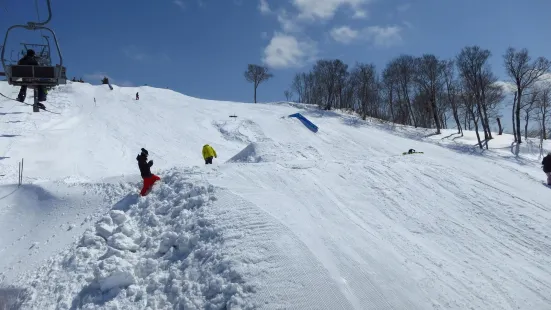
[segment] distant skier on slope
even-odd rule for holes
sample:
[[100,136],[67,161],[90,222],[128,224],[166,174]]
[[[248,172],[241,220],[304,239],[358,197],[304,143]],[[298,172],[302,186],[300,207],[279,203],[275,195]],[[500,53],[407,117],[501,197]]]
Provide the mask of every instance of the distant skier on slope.
[[151,173],[150,169],[153,164],[153,160],[147,161],[148,156],[148,152],[145,148],[141,148],[141,153],[136,157],[142,178],[143,178],[143,187],[140,193],[141,196],[145,196],[154,184],[155,182],[160,180],[160,177]]
[[203,147],[202,152],[205,162],[205,164],[212,164],[213,157],[216,158],[217,158],[217,156],[216,152],[209,144],[205,144]]
[[136,100],[139,100],[139,92],[137,92],[136,95]]
[[550,152],[543,158],[542,165],[543,165],[542,167],[545,174],[546,172],[547,178],[547,184],[550,185],[551,185],[551,152]]

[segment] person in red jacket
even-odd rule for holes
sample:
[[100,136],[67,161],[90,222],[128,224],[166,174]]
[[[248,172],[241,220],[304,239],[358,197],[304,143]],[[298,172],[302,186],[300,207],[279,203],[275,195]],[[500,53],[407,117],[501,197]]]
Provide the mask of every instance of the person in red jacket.
[[147,161],[148,157],[148,152],[145,148],[141,148],[141,154],[138,155],[136,159],[137,160],[141,175],[143,179],[143,186],[140,195],[143,196],[147,195],[147,194],[156,181],[160,181],[160,177],[151,173],[150,169],[153,164],[152,160]]

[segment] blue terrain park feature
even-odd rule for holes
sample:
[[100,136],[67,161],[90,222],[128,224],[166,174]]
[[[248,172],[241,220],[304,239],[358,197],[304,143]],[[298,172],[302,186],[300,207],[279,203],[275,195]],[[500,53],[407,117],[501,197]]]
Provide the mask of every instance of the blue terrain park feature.
[[301,114],[300,113],[296,113],[288,116],[291,117],[295,117],[299,119],[307,128],[316,133],[318,131],[318,127],[306,118]]

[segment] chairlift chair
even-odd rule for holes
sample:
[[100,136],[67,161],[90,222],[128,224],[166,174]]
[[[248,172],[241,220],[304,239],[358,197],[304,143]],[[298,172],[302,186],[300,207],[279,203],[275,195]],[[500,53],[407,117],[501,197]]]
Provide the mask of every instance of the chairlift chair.
[[26,86],[32,88],[35,86],[53,87],[58,85],[67,83],[66,69],[63,65],[63,60],[56,35],[53,30],[45,26],[43,26],[51,20],[51,13],[50,0],[47,1],[49,16],[45,22],[28,22],[27,25],[14,25],[7,29],[3,45],[6,46],[10,31],[16,28],[21,28],[34,31],[43,29],[48,31],[52,34],[59,57],[59,64],[54,66],[11,65],[7,65],[4,58],[5,48],[3,48],[0,57],[8,83],[15,86]]
[[25,86],[34,89],[34,97],[33,112],[39,112],[39,105],[38,94],[36,86],[42,86],[46,89],[54,87],[63,84],[67,84],[66,69],[63,65],[63,58],[59,46],[57,38],[53,30],[45,26],[51,19],[52,16],[50,0],[47,0],[48,16],[47,20],[43,22],[28,22],[27,25],[14,25],[8,28],[5,36],[3,45],[6,46],[10,31],[16,28],[21,28],[34,31],[39,30],[46,30],[52,34],[59,57],[59,64],[54,66],[50,65],[45,66],[21,65],[7,65],[4,58],[5,48],[2,48],[0,58],[4,70],[4,74],[9,85],[18,86]]

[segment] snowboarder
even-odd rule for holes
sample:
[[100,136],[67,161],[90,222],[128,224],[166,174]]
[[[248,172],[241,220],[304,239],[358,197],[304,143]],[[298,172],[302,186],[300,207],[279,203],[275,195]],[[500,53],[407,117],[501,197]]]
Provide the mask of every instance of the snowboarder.
[[216,158],[217,158],[217,154],[215,150],[208,144],[206,144],[203,146],[202,153],[205,160],[205,164],[212,164],[213,157]]
[[410,149],[406,152],[401,153],[404,155],[413,154],[424,154],[423,152],[419,152],[414,149]]
[[[28,49],[26,55],[18,61],[18,65],[25,65],[38,66],[39,64],[36,58],[35,50]],[[38,101],[46,101],[46,94],[44,86],[36,86],[38,93]],[[18,101],[23,102],[25,101],[27,90],[27,86],[23,85],[20,89],[17,99]],[[45,109],[45,107],[42,103],[38,103],[40,108]]]
[[139,100],[139,94],[137,91],[136,96],[136,100]]
[[547,178],[547,184],[550,185],[551,185],[551,152],[544,157],[542,163],[542,167],[545,174],[546,172]]
[[141,148],[141,153],[136,157],[142,178],[143,178],[143,187],[140,193],[141,196],[145,196],[154,184],[155,182],[160,180],[160,177],[151,173],[150,169],[153,164],[153,160],[147,161],[148,156],[148,152],[145,148]]

